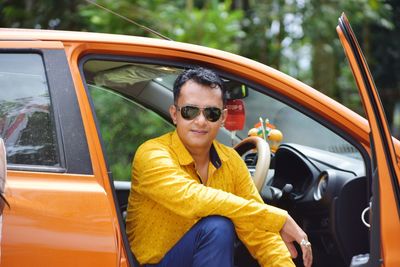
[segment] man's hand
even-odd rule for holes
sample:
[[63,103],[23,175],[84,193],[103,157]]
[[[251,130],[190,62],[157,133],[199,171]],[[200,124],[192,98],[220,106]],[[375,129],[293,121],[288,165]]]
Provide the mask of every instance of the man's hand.
[[290,215],[288,215],[287,219],[280,232],[281,236],[287,247],[292,257],[296,258],[298,253],[293,243],[295,241],[300,245],[302,252],[303,258],[303,262],[305,267],[311,267],[313,259],[312,252],[311,244],[308,240],[306,233],[301,229]]

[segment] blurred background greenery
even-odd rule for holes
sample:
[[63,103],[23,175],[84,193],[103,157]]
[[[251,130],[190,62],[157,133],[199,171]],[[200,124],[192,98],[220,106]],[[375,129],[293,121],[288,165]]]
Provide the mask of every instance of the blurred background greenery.
[[[212,47],[239,54],[266,64],[282,71],[308,84],[358,112],[363,114],[356,89],[335,30],[338,18],[342,12],[346,13],[360,42],[380,93],[394,135],[400,138],[400,1],[396,0],[202,0],[178,0],[174,1],[160,0],[97,0],[96,2],[120,14],[149,27],[174,40]],[[156,37],[142,29],[100,9],[84,0],[1,0],[0,5],[0,27],[35,28],[103,32]]]

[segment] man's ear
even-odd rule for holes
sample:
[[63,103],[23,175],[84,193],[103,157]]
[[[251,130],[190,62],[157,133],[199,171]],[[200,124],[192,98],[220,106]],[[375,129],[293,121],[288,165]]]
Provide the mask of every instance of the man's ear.
[[174,124],[175,126],[177,122],[177,110],[175,105],[171,105],[169,108],[169,112],[172,120]]
[[223,109],[222,112],[221,121],[222,125],[225,123],[228,113],[227,109]]

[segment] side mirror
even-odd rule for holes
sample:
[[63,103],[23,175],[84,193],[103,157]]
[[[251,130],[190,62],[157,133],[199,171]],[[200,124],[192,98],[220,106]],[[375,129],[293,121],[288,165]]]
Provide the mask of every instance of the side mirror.
[[235,82],[236,81],[226,81],[224,83],[226,99],[229,100],[242,99],[247,97],[249,93],[248,94],[249,91],[247,86],[243,84]]
[[5,184],[7,172],[6,153],[5,145],[3,140],[4,139],[0,138],[0,218],[3,211],[4,207],[7,203],[8,206],[8,203],[4,195]]

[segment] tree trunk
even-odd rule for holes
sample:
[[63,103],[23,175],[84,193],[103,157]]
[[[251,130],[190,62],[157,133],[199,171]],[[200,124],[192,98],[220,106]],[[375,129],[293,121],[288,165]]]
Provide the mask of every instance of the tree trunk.
[[312,1],[315,11],[315,16],[319,16],[321,25],[320,29],[325,29],[314,33],[311,41],[313,49],[312,58],[312,67],[313,87],[318,90],[331,97],[336,98],[338,95],[336,91],[337,67],[336,68],[337,61],[334,52],[332,41],[332,34],[336,32],[327,29],[332,29],[336,27],[329,24],[329,16],[324,16],[323,11],[323,6],[330,6],[334,4],[330,1],[323,0],[325,1]]

